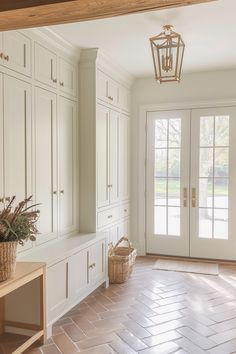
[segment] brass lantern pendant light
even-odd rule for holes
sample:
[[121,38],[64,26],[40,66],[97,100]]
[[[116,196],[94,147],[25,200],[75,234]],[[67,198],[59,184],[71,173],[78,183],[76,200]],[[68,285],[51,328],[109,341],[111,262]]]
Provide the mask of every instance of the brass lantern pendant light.
[[182,66],[185,45],[180,35],[172,30],[173,26],[169,25],[165,25],[162,32],[158,35],[154,37],[150,38],[154,67],[156,80],[161,83],[166,82],[180,82]]

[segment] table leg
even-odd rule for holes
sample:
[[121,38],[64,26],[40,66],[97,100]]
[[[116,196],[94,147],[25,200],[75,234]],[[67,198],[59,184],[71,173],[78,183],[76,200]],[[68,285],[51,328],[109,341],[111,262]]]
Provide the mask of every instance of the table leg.
[[5,316],[4,311],[4,297],[1,297],[0,300],[0,333],[1,335],[4,331],[4,314]]
[[45,267],[44,270],[43,274],[40,278],[40,327],[43,329],[44,333],[42,340],[42,344],[46,344],[45,343],[47,339],[47,332],[46,313],[46,284]]

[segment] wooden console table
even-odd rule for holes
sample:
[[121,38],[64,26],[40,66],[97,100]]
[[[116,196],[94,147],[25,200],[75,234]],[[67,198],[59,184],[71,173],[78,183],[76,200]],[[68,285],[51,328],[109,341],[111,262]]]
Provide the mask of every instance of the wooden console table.
[[[14,348],[12,354],[20,354],[28,348],[35,342],[39,340],[43,343],[46,341],[47,334],[46,333],[46,307],[45,302],[46,298],[45,283],[45,263],[33,262],[17,262],[16,271],[15,276],[11,279],[4,282],[0,283],[0,346],[4,341],[6,335],[8,339],[8,344],[11,339],[11,335],[14,339],[14,334],[7,334],[5,332],[6,327],[14,328],[20,330],[29,330],[35,333],[31,336],[22,336],[24,339],[23,343],[18,341],[18,345]],[[5,301],[6,297],[14,291],[35,280],[35,279],[39,279],[39,287],[40,291],[39,298],[39,312],[40,323],[38,324],[26,323],[22,321],[7,320],[6,315]],[[17,304],[18,307],[22,306],[20,300]]]

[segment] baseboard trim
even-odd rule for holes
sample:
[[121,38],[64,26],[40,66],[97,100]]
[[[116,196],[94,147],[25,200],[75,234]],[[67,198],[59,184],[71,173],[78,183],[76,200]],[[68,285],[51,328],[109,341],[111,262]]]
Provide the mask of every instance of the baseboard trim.
[[[192,257],[174,256],[169,255],[165,255],[153,254],[149,253],[145,255],[147,256],[146,257],[151,257],[156,258],[164,259],[181,260],[188,260],[194,262],[199,262],[212,263],[216,263],[230,265],[230,264],[235,265],[236,265],[236,261],[229,260],[215,259],[211,259]],[[139,257],[145,257],[144,255]]]

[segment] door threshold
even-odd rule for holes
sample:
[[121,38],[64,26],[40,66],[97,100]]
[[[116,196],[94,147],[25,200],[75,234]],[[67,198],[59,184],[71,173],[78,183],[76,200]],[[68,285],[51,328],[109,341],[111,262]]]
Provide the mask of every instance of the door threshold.
[[231,265],[229,264],[236,265],[236,259],[235,261],[231,260],[215,259],[211,259],[201,258],[186,256],[181,256],[163,255],[147,253],[146,256],[154,257],[162,259],[179,260],[197,262],[213,263],[226,264]]

